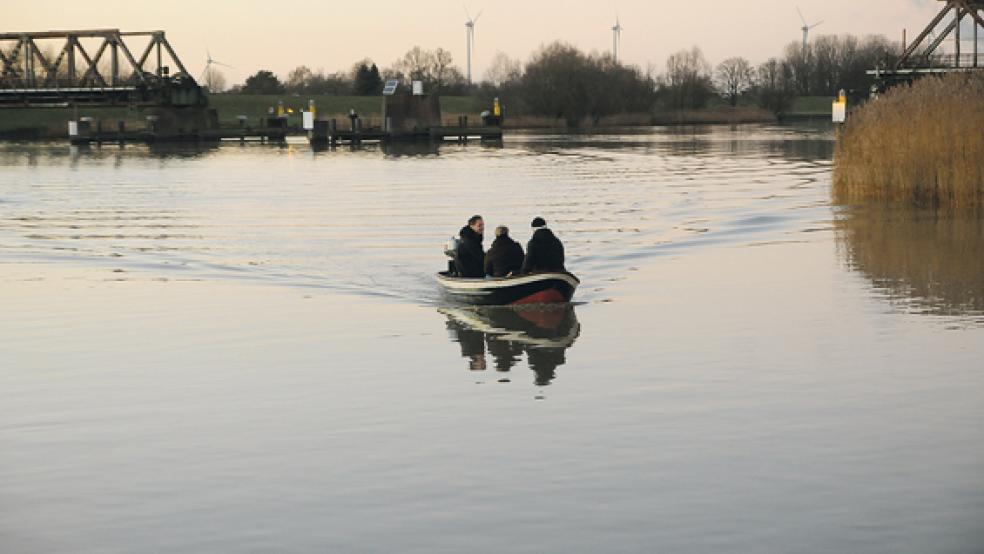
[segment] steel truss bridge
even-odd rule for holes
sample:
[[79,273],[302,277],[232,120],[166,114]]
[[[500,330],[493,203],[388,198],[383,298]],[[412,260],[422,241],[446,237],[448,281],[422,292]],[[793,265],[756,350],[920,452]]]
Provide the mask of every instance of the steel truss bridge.
[[[0,107],[59,107],[77,105],[205,106],[208,100],[206,96],[182,63],[162,31],[122,32],[117,29],[53,31],[18,33],[0,33]],[[141,49],[131,49],[131,45],[147,40]]]
[[[984,0],[938,0],[946,3],[940,11],[911,43],[907,45],[896,64],[890,68],[880,68],[866,72],[884,82],[909,81],[923,75],[959,72],[984,71],[984,52],[980,51],[980,40],[984,35]],[[971,37],[962,36],[961,23],[968,19],[972,21]],[[939,52],[941,46],[951,37],[953,41],[953,53],[944,54]],[[964,49],[966,40],[973,41],[969,52]],[[943,29],[938,28],[945,22]]]

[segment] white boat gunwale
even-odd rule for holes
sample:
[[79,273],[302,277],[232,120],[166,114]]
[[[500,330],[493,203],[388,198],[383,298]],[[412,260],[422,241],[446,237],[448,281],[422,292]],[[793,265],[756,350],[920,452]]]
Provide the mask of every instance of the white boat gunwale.
[[519,286],[546,280],[562,280],[574,288],[580,284],[580,280],[572,274],[564,272],[545,272],[516,276],[493,278],[495,277],[475,278],[454,277],[438,273],[438,280],[447,286],[463,290],[473,289],[477,291],[484,289],[492,290],[503,287]]

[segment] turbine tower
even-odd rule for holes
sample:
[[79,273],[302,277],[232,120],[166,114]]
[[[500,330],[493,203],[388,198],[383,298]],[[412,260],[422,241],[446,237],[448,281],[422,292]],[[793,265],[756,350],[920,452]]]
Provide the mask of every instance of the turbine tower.
[[206,87],[212,93],[213,80],[214,78],[211,70],[213,65],[229,68],[233,68],[233,66],[224,63],[216,60],[211,57],[210,51],[206,48],[207,56],[206,64],[201,76],[201,81],[205,83]]
[[822,20],[812,25],[808,24],[799,7],[797,6],[797,11],[801,19],[803,26],[801,29],[803,33],[803,49],[805,50],[808,44],[809,36],[809,31],[823,23]]
[[620,35],[623,28],[620,24],[618,16],[616,14],[616,24],[612,27],[613,35],[613,58],[616,64],[619,62],[620,52]]
[[465,24],[466,28],[466,46],[467,68],[467,79],[469,84],[473,83],[472,74],[472,55],[474,47],[474,29],[475,25],[482,14],[481,9],[473,20],[466,8],[465,8],[466,15],[468,19]]

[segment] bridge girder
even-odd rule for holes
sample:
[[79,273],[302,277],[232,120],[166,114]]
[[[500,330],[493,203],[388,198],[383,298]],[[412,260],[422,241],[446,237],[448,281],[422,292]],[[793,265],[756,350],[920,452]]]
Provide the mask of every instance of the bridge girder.
[[[979,68],[981,64],[978,48],[980,32],[984,32],[984,0],[939,0],[946,4],[917,37],[905,49],[895,66],[895,70],[926,68],[945,69],[950,66],[954,69]],[[960,24],[967,16],[973,20],[973,52],[969,60],[969,65],[963,65],[963,58],[961,50],[961,29]],[[950,35],[954,35],[955,53],[950,64],[945,58],[942,64],[934,63],[934,57],[938,48]],[[934,30],[952,13],[952,18],[940,34],[934,37]]]
[[[206,101],[193,77],[186,69],[162,31],[121,32],[118,28],[91,30],[52,31],[17,33],[0,33],[0,106],[51,105],[68,102],[94,104],[127,102],[146,104],[169,104],[178,96],[183,104],[201,105]],[[126,39],[139,36],[150,39],[137,59]],[[51,53],[51,42],[44,50],[37,42],[58,41],[60,48]],[[171,65],[178,69],[172,74]],[[185,91],[175,96],[178,89]]]

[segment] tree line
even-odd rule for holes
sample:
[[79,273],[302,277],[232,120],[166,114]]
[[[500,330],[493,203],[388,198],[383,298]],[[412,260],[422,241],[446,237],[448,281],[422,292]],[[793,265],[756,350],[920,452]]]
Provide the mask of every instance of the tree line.
[[798,42],[788,44],[783,53],[756,66],[743,57],[732,57],[712,66],[697,46],[668,56],[661,71],[652,66],[645,69],[618,63],[608,53],[587,53],[562,41],[546,45],[533,53],[525,63],[501,53],[495,56],[480,85],[470,85],[447,50],[411,48],[404,56],[381,70],[371,59],[357,61],[349,71],[328,74],[301,66],[290,71],[284,81],[268,70],[260,70],[230,92],[249,94],[333,94],[378,95],[387,79],[395,79],[408,85],[413,80],[423,81],[427,90],[444,94],[477,96],[488,102],[493,97],[502,97],[510,113],[550,116],[573,123],[620,113],[703,109],[716,97],[732,106],[756,105],[779,113],[787,109],[795,96],[834,96],[841,88],[856,96],[865,96],[872,81],[866,70],[895,63],[900,46],[880,36],[863,37],[826,35],[818,37],[805,46]]
[[283,81],[270,70],[261,70],[248,77],[242,85],[233,87],[229,92],[247,94],[287,94],[332,95],[376,95],[381,94],[385,81],[395,79],[409,86],[412,80],[423,81],[426,89],[444,94],[468,94],[471,90],[460,69],[456,66],[450,52],[441,48],[430,50],[415,46],[388,67],[381,69],[370,59],[358,61],[346,72],[327,73],[322,70],[314,71],[306,66],[299,66],[290,71]]

